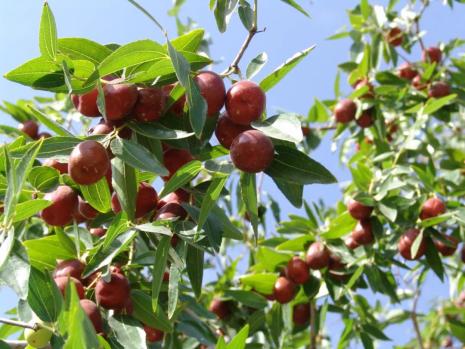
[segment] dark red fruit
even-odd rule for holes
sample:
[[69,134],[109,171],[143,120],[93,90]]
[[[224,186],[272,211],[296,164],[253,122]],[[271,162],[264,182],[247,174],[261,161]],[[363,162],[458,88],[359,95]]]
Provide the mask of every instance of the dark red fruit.
[[167,273],[166,270],[163,275],[163,282],[169,282],[170,275],[168,271]]
[[91,134],[94,135],[105,135],[109,134],[114,130],[114,126],[110,125],[106,123],[99,123],[92,129]]
[[201,71],[194,79],[198,86],[201,94],[204,98],[208,106],[207,115],[211,117],[216,115],[220,111],[224,105],[226,97],[226,92],[224,83],[222,78],[217,74],[213,72],[209,71]]
[[433,241],[436,248],[439,253],[446,257],[451,256],[454,254],[457,249],[457,248],[459,241],[456,237],[448,235],[442,234],[443,239],[447,240],[449,244],[447,244],[444,242],[437,239],[434,239]]
[[386,38],[388,42],[391,46],[398,46],[402,45],[403,41],[403,34],[402,30],[396,27],[391,29],[388,31]]
[[359,247],[360,246],[354,239],[350,234],[345,240],[344,242],[348,249],[353,250]]
[[187,213],[185,210],[179,203],[175,202],[172,202],[168,203],[158,210],[154,218],[154,220],[162,220],[178,218],[181,220],[186,218],[187,217]]
[[357,90],[362,88],[366,86],[368,87],[368,91],[359,97],[362,98],[368,99],[373,98],[374,98],[375,94],[374,93],[374,86],[367,80],[369,79],[362,79],[356,83],[354,89]]
[[84,201],[80,196],[78,199],[78,210],[79,214],[85,218],[85,219],[90,220],[94,219],[98,214],[99,212],[91,206],[88,202]]
[[420,216],[421,220],[423,220],[435,217],[444,214],[446,211],[446,207],[442,200],[436,197],[434,197],[427,200],[426,200],[421,209]]
[[22,123],[18,125],[18,129],[33,139],[37,139],[39,126],[38,125],[34,120],[27,120]]
[[78,144],[73,150],[69,158],[68,171],[72,179],[78,184],[85,185],[89,185],[97,182],[106,175],[110,167],[110,160],[107,151],[98,141],[88,140]]
[[106,283],[102,278],[97,283],[95,289],[95,296],[98,304],[107,309],[111,309],[120,310],[124,309],[126,304],[126,300],[130,297],[130,286],[128,281],[126,277],[118,273],[112,273],[110,282]]
[[242,133],[235,138],[230,149],[230,156],[232,161],[236,168],[248,173],[255,173],[263,171],[269,167],[274,157],[274,146],[270,139],[260,131],[256,130],[250,130]]
[[230,149],[232,143],[235,138],[240,134],[246,131],[251,129],[251,127],[247,125],[247,126],[237,124],[232,121],[228,116],[226,111],[218,120],[215,130],[215,134],[220,144],[226,148]]
[[340,282],[346,282],[349,277],[349,275],[344,273],[344,270],[346,266],[346,264],[342,262],[342,260],[340,256],[333,254],[331,254],[329,260],[329,276],[334,280]]
[[160,119],[163,113],[165,106],[166,96],[162,89],[154,87],[148,87],[144,88],[139,88],[138,91],[139,96],[136,104],[133,111],[133,114],[137,120],[144,122],[155,121]]
[[[186,103],[186,96],[182,95],[179,99],[172,104],[168,110],[171,113],[176,116],[182,116],[184,112],[184,107]],[[162,88],[164,92],[166,97],[168,98],[171,92],[175,86],[175,84],[172,84],[164,86]]]
[[303,304],[298,304],[293,307],[293,323],[299,326],[303,326],[307,324],[310,319],[310,304],[306,303],[301,303]]
[[91,91],[81,95],[71,95],[72,101],[76,109],[83,115],[89,117],[96,117],[102,115],[98,109],[97,104],[98,90],[96,89],[91,90]]
[[304,126],[302,126],[301,129],[304,136],[304,137],[308,137],[306,136],[310,135],[311,131],[310,127]]
[[424,62],[431,62],[440,63],[442,59],[442,51],[437,47],[430,47],[428,48],[422,52],[422,58]]
[[412,260],[416,260],[420,258],[425,254],[427,246],[426,241],[423,237],[417,252],[415,256],[411,256],[411,248],[415,240],[420,233],[420,230],[412,228],[406,231],[400,238],[398,245],[398,249],[400,253],[405,259]]
[[78,203],[78,196],[71,187],[62,185],[58,187],[55,191],[51,193],[47,193],[44,197],[45,200],[50,200],[52,204],[40,212],[40,217],[48,224],[54,226],[64,226],[70,223],[73,219],[74,212],[76,211]]
[[56,266],[53,275],[54,278],[63,277],[72,277],[80,281],[81,281],[81,277],[83,270],[84,272],[85,264],[76,258],[72,260],[67,260],[59,262]]
[[216,298],[211,301],[209,308],[209,311],[215,314],[218,318],[222,320],[225,319],[231,315],[231,311],[229,303],[225,301]]
[[[153,210],[157,207],[158,199],[158,195],[155,189],[147,183],[141,182],[139,185],[136,201],[136,208],[135,217],[140,218],[144,216],[148,213]],[[118,214],[121,210],[121,206],[118,198],[116,193],[113,193],[112,198],[111,204],[113,212]]]
[[309,267],[305,261],[298,257],[294,257],[288,262],[287,267],[287,271],[286,275],[294,282],[297,284],[303,284],[307,282],[309,280],[310,276],[309,271]]
[[355,242],[360,245],[368,245],[372,243],[373,243],[374,239],[370,220],[366,219],[368,220],[363,220],[359,221],[359,222],[354,229],[351,234],[352,237]]
[[55,159],[48,159],[42,164],[45,166],[51,167],[54,168],[60,172],[60,174],[64,174],[68,173],[68,165],[69,164],[60,162]]
[[418,72],[411,64],[407,63],[402,63],[404,64],[400,65],[397,72],[399,77],[403,78],[404,79],[411,80],[417,76],[418,74]]
[[103,321],[99,310],[96,304],[90,300],[87,299],[83,299],[79,301],[82,308],[92,323],[97,334],[98,333],[102,333],[104,332],[103,327]]
[[252,122],[260,118],[265,108],[266,100],[265,94],[258,84],[245,80],[236,83],[228,90],[226,98],[226,109],[230,118],[234,123],[247,126]]
[[339,101],[335,107],[334,111],[334,115],[337,122],[343,123],[347,123],[355,119],[356,112],[357,110],[357,106],[355,102],[349,99],[344,99],[340,101]]
[[415,89],[420,90],[424,90],[427,86],[427,85],[423,80],[421,76],[422,75],[416,75],[412,80],[412,85]]
[[429,97],[434,98],[439,98],[444,97],[450,94],[451,92],[449,85],[445,82],[444,82],[438,81],[440,82],[434,82],[430,87],[428,91],[428,93]]
[[280,303],[283,304],[290,302],[295,296],[296,292],[296,286],[294,282],[293,282],[289,279],[285,277],[281,276],[282,277],[279,277],[275,283],[273,291],[274,298]]
[[348,211],[353,218],[357,220],[360,220],[369,218],[372,213],[373,209],[373,207],[368,206],[361,203],[353,199],[350,199],[347,205],[347,207]]
[[135,85],[122,83],[111,83],[109,84],[104,84],[103,89],[105,98],[106,118],[109,120],[120,120],[131,113],[137,101],[138,95],[137,87]]
[[307,264],[310,268],[315,270],[319,269],[323,269],[329,265],[330,252],[325,245],[321,242],[313,242],[310,246],[307,252],[306,259]]
[[72,277],[65,276],[62,276],[54,278],[54,280],[61,292],[64,297],[65,295],[66,289],[69,282],[69,280],[73,282],[76,288],[77,293],[79,297],[79,299],[81,299],[85,298],[85,293],[84,288],[81,282],[77,279]]
[[362,112],[362,113],[356,121],[356,122],[360,127],[365,128],[371,127],[374,123],[375,120],[373,115],[373,111],[370,109]]
[[107,229],[101,227],[99,228],[92,228],[90,229],[90,233],[94,236],[99,237],[99,238],[104,236],[106,234],[107,230]]
[[188,203],[190,200],[190,193],[182,189],[179,189],[169,194],[162,198],[158,201],[157,208],[159,209],[166,205],[167,203],[171,203],[173,202],[181,204],[182,203]]
[[39,139],[44,138],[44,139],[52,137],[52,135],[50,133],[46,132],[40,132],[39,134],[38,132],[37,138]]
[[184,149],[175,149],[173,148],[166,151],[163,156],[164,165],[169,172],[168,176],[163,177],[164,180],[167,180],[176,173],[177,170],[194,159],[190,152]]
[[145,334],[146,332],[146,340],[149,342],[155,342],[162,341],[164,336],[164,332],[160,330],[145,325],[144,328]]

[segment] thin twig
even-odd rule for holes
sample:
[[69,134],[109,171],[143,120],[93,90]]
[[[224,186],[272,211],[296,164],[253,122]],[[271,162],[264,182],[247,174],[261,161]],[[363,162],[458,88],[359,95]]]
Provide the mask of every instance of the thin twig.
[[415,25],[416,33],[418,37],[419,43],[421,47],[422,51],[425,51],[425,46],[423,40],[420,35],[420,26],[419,22],[425,11],[429,3],[429,1],[425,0],[423,1],[422,2],[422,6],[415,20]]
[[[27,347],[28,345],[29,344],[25,341],[17,340],[2,340],[12,349],[23,349]],[[48,345],[44,347],[42,348],[44,349],[50,349],[51,347],[52,346]]]
[[317,348],[316,337],[317,339],[316,320],[315,322],[316,312],[315,302],[313,299],[310,303],[310,344],[309,349],[315,349]]
[[420,349],[424,349],[423,340],[421,334],[420,328],[418,323],[417,314],[417,307],[420,294],[420,290],[417,286],[413,300],[412,310],[411,313],[411,317],[418,342],[418,346]]
[[36,330],[40,327],[38,324],[32,324],[24,322],[8,319],[4,318],[0,318],[0,323],[3,323],[9,325],[18,327],[27,328],[31,329]]

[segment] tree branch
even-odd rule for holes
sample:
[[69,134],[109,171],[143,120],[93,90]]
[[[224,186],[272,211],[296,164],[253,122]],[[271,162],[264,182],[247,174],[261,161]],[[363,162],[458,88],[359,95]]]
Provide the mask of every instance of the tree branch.
[[423,340],[421,334],[421,332],[417,317],[417,309],[418,301],[420,294],[420,290],[417,286],[413,300],[412,310],[411,313],[411,317],[416,335],[418,343],[418,348],[423,349],[424,349]]
[[31,324],[24,322],[8,319],[4,318],[0,318],[0,323],[3,323],[9,325],[18,327],[27,328],[31,329],[36,330],[40,327],[37,323],[35,324]]

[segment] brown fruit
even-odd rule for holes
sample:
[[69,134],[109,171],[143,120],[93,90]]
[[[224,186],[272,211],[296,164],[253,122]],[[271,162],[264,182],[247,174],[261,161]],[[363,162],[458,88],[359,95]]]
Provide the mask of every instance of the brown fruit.
[[442,237],[450,243],[448,245],[444,242],[434,238],[433,242],[438,252],[442,254],[442,255],[446,257],[451,256],[454,254],[457,249],[457,248],[459,241],[456,237],[448,235],[443,234]]
[[81,282],[77,279],[72,277],[65,276],[61,276],[59,277],[55,277],[54,280],[61,292],[65,298],[65,294],[67,286],[69,282],[69,281],[73,282],[76,288],[77,293],[79,297],[79,299],[84,299],[85,297],[85,293],[84,288]]
[[424,62],[431,62],[440,63],[442,59],[442,51],[437,47],[430,47],[428,48],[422,52],[422,58]]
[[366,219],[368,220],[362,220],[358,222],[358,223],[352,232],[351,235],[354,241],[359,245],[368,245],[372,243],[373,243],[374,239],[370,220]]
[[92,228],[89,230],[91,235],[101,238],[102,237],[106,235],[107,229],[100,227],[98,228]]
[[371,127],[374,123],[375,120],[373,115],[373,111],[370,109],[362,112],[362,113],[356,121],[357,125],[358,125],[362,128],[366,128]]
[[359,220],[366,219],[370,217],[372,213],[373,209],[373,207],[368,206],[361,203],[353,199],[350,199],[347,205],[347,207],[348,211],[353,218]]
[[37,139],[39,126],[38,125],[34,120],[27,120],[22,123],[18,125],[18,129],[33,139]]
[[[172,104],[168,110],[170,113],[176,116],[182,116],[184,112],[184,107],[186,103],[186,97],[187,96],[183,95],[181,97]],[[169,96],[171,92],[175,86],[175,84],[171,84],[169,85],[163,86],[162,90],[164,91],[166,98],[169,98]]]
[[89,117],[96,117],[102,115],[98,109],[97,104],[98,91],[96,88],[82,95],[74,95],[76,94],[71,95],[72,102],[77,110],[83,115]]
[[198,86],[201,94],[204,98],[207,104],[208,108],[207,112],[207,116],[211,117],[216,115],[220,111],[224,105],[226,97],[226,92],[224,83],[222,78],[217,74],[213,72],[209,71],[201,71],[194,79]]
[[415,89],[420,90],[424,90],[427,86],[426,82],[424,82],[421,76],[421,75],[417,74],[412,80],[412,85]]
[[180,168],[186,164],[194,160],[193,156],[192,156],[188,150],[182,149],[176,149],[172,148],[163,153],[163,161],[166,168],[169,172],[169,175],[162,178],[166,181],[170,179],[176,172]]
[[340,256],[333,254],[330,255],[329,264],[329,276],[334,280],[339,282],[343,282],[347,281],[350,276],[344,272],[346,265],[347,264],[343,263]]
[[302,126],[301,129],[304,136],[305,137],[309,136],[311,132],[311,131],[310,127],[306,126]]
[[344,99],[340,101],[339,101],[335,107],[334,111],[334,115],[337,122],[342,123],[347,123],[355,119],[356,112],[357,110],[357,106],[355,102],[349,99]]
[[97,283],[95,287],[95,296],[98,304],[104,308],[109,309],[121,310],[125,308],[126,302],[130,295],[130,286],[128,281],[126,277],[118,273],[112,273],[110,282],[106,283],[102,278]]
[[[136,201],[136,206],[135,217],[140,218],[144,216],[148,213],[153,210],[157,207],[158,199],[158,195],[155,189],[147,183],[141,182],[139,185]],[[116,192],[112,196],[111,206],[114,213],[119,213],[121,210],[121,206],[118,198]]]
[[209,309],[209,311],[215,314],[219,319],[223,320],[227,318],[231,315],[230,303],[217,298],[214,298],[210,304]]
[[263,171],[270,166],[274,156],[274,146],[270,139],[260,131],[256,130],[250,130],[242,133],[236,137],[231,145],[230,154],[231,159],[236,168],[248,173],[257,173]]
[[300,304],[294,305],[293,310],[293,321],[295,325],[302,326],[306,325],[309,322],[310,318],[310,304],[306,303],[304,303]]
[[46,132],[40,132],[39,134],[38,132],[37,138],[39,139],[44,138],[44,139],[52,137],[52,135],[50,133]]
[[421,209],[420,216],[421,220],[423,220],[435,217],[444,214],[446,211],[446,207],[442,200],[436,197],[433,197],[427,200],[426,200]]
[[88,220],[91,220],[95,218],[99,213],[96,209],[93,208],[90,204],[80,197],[78,199],[78,211],[81,216]]
[[80,281],[81,281],[81,277],[83,270],[84,272],[85,264],[76,258],[72,260],[67,260],[59,262],[56,266],[53,275],[54,278],[65,277],[72,277]]
[[228,90],[226,97],[226,109],[230,118],[234,123],[247,126],[252,122],[258,120],[261,116],[265,108],[266,100],[266,95],[259,85],[251,81],[244,80],[236,83]]
[[229,118],[227,112],[224,112],[218,120],[215,130],[215,134],[220,144],[226,148],[230,149],[232,143],[235,138],[240,134],[248,130],[251,130],[251,127],[247,125],[247,126],[236,124]]
[[104,331],[103,326],[103,322],[102,317],[98,308],[96,304],[90,300],[86,299],[83,299],[79,301],[82,308],[92,323],[97,334],[98,333],[103,333]]
[[54,168],[60,172],[60,174],[64,174],[68,173],[68,165],[69,164],[60,162],[55,159],[47,159],[43,164],[43,166],[46,166]]
[[449,85],[445,82],[440,81],[438,82],[434,82],[430,87],[428,91],[428,93],[429,97],[434,98],[439,98],[444,97],[450,94],[451,92]]
[[298,257],[295,256],[288,262],[287,267],[287,271],[286,275],[294,282],[297,284],[302,284],[306,283],[309,279],[310,278],[309,269],[307,263]]
[[366,86],[368,87],[368,91],[359,97],[365,99],[370,99],[375,97],[374,90],[374,86],[365,78],[366,79],[362,79],[356,83],[354,89],[357,90],[362,88]]
[[146,334],[146,340],[149,342],[155,342],[162,341],[164,336],[164,332],[160,330],[144,325],[144,330]]
[[166,97],[165,93],[161,88],[151,87],[147,87],[143,88],[138,88],[138,99],[133,111],[133,114],[138,121],[145,122],[154,121],[158,120],[162,117],[165,106]]
[[353,250],[359,247],[360,246],[350,234],[349,236],[347,236],[344,242],[347,248],[351,250]]
[[185,210],[179,203],[175,202],[169,202],[158,210],[154,218],[154,220],[161,220],[172,219],[177,218],[181,220],[185,219],[187,217],[187,213]]
[[416,260],[422,257],[426,251],[427,246],[426,241],[423,237],[417,252],[415,256],[411,256],[411,247],[417,237],[420,233],[420,230],[413,228],[406,231],[400,238],[398,245],[398,249],[400,253],[405,259],[412,260]]
[[58,187],[55,191],[51,193],[47,193],[44,197],[45,200],[49,200],[53,203],[51,205],[41,211],[40,216],[47,224],[54,226],[64,226],[68,224],[73,220],[73,216],[78,204],[78,196],[71,187],[62,185]]
[[294,282],[293,282],[289,279],[285,277],[281,276],[282,277],[279,277],[275,283],[273,291],[274,298],[280,303],[283,304],[290,302],[295,296],[296,292],[296,288],[297,288]]
[[190,200],[190,193],[182,189],[177,189],[179,190],[174,191],[162,198],[158,201],[157,208],[159,209],[166,205],[166,204],[174,202],[179,204],[184,203],[188,203]]
[[106,119],[111,120],[120,120],[129,115],[132,111],[137,101],[138,95],[137,87],[133,84],[117,83],[111,83],[103,85],[103,90],[105,99]]
[[307,252],[306,259],[307,264],[310,268],[315,270],[324,268],[328,266],[330,257],[330,252],[326,246],[321,242],[313,242],[310,246]]
[[107,151],[98,141],[88,140],[80,143],[74,148],[69,158],[68,169],[71,178],[78,184],[85,185],[89,185],[97,182],[106,175],[110,167],[110,160]]
[[418,75],[418,71],[410,64],[406,62],[399,66],[397,73],[399,77],[403,78],[404,79],[411,80],[417,76]]
[[402,30],[396,27],[393,28],[388,31],[386,38],[389,44],[394,47],[402,45],[403,41],[403,34]]

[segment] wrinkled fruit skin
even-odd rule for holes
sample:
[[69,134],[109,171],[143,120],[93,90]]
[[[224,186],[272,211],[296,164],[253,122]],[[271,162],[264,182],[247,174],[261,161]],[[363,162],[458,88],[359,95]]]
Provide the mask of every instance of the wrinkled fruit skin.
[[60,162],[55,159],[47,159],[43,164],[43,166],[46,166],[54,168],[59,171],[60,174],[64,174],[68,173],[68,165],[69,164]]
[[367,219],[371,216],[373,209],[373,207],[367,206],[353,199],[350,199],[347,205],[347,207],[348,211],[353,218],[357,220]]
[[432,84],[428,92],[429,97],[434,98],[439,98],[444,97],[450,94],[451,92],[449,85],[447,83],[439,81]]
[[103,228],[99,227],[101,228],[92,228],[89,230],[91,234],[92,235],[100,238],[101,237],[105,236],[107,229]]
[[344,99],[340,101],[339,101],[335,107],[334,112],[334,116],[337,122],[342,123],[347,123],[355,119],[356,112],[357,110],[357,106],[355,102],[349,99]]
[[373,111],[371,110],[364,110],[358,119],[356,119],[356,123],[362,128],[366,128],[371,127],[374,123],[375,120],[373,115]]
[[71,177],[77,184],[84,185],[89,185],[97,182],[106,175],[110,167],[110,160],[106,149],[98,141],[88,140],[78,144],[73,150],[69,158],[68,171]]
[[449,242],[449,246],[444,242],[434,238],[433,242],[438,252],[442,254],[442,255],[446,257],[451,256],[454,254],[457,249],[457,248],[459,241],[456,237],[444,234],[442,237]]
[[266,96],[262,89],[255,83],[250,81],[244,80],[236,83],[228,90],[226,98],[226,109],[230,118],[234,123],[247,126],[252,122],[258,120],[261,116],[265,108],[266,102]]
[[426,240],[423,238],[421,242],[416,255],[414,256],[411,255],[411,248],[416,238],[421,232],[417,229],[412,228],[406,231],[401,237],[398,243],[398,249],[400,253],[405,259],[410,260],[417,260],[425,254],[427,245],[426,244]]
[[166,97],[164,92],[161,88],[149,87],[144,88],[138,88],[138,99],[136,104],[133,110],[133,114],[135,118],[139,121],[144,122],[154,121],[158,120],[162,117],[165,106]]
[[175,202],[169,202],[158,210],[154,218],[154,220],[162,220],[178,218],[181,220],[185,219],[187,217],[187,213],[185,210],[179,203]]
[[118,273],[112,273],[110,282],[106,283],[102,278],[97,283],[95,289],[96,302],[104,308],[109,309],[120,310],[124,309],[127,300],[130,296],[130,286],[128,281],[126,277]]
[[96,304],[93,302],[87,299],[83,299],[79,301],[82,308],[90,320],[93,325],[96,332],[97,333],[104,333],[103,326],[103,322],[101,314]]
[[145,325],[144,328],[144,330],[146,334],[146,340],[151,343],[156,342],[163,340],[164,334],[163,332],[157,329]]
[[163,158],[164,164],[166,168],[169,172],[168,176],[163,177],[164,180],[167,180],[173,176],[179,168],[190,162],[194,159],[190,153],[190,152],[184,149],[176,149],[172,148],[164,152]]
[[216,115],[220,111],[224,105],[226,97],[226,92],[224,83],[222,78],[217,74],[213,72],[209,71],[201,71],[194,79],[198,86],[201,94],[204,98],[207,104],[208,109],[207,112],[207,116],[211,117]]
[[328,266],[330,257],[330,252],[324,244],[320,242],[313,242],[310,246],[307,252],[306,259],[307,264],[309,268],[315,270],[322,269]]
[[62,185],[58,187],[55,191],[51,193],[47,193],[44,197],[45,200],[50,200],[52,204],[40,212],[40,217],[48,224],[54,226],[64,226],[69,224],[73,219],[73,215],[77,208],[78,202],[78,196],[71,187]]
[[[142,182],[139,186],[136,201],[136,206],[135,217],[140,218],[144,216],[148,213],[156,208],[158,203],[158,195],[156,191],[153,187],[146,183]],[[121,210],[121,206],[118,198],[116,192],[112,196],[111,206],[114,213],[119,213]]]
[[80,196],[78,199],[78,211],[81,216],[88,220],[92,220],[93,219],[97,216],[99,212],[91,206],[88,202],[84,201]]
[[306,283],[309,279],[310,278],[309,269],[307,263],[298,257],[294,257],[288,262],[287,267],[287,271],[286,275],[294,282],[297,284],[302,284]]
[[396,27],[391,29],[390,30],[387,35],[387,40],[390,45],[396,47],[402,45],[403,41],[403,34],[402,30]]
[[44,328],[39,328],[36,332],[32,329],[27,328],[24,332],[24,336],[27,342],[31,347],[36,348],[42,348],[46,346],[49,342],[51,338],[53,333],[49,330]]
[[190,200],[190,193],[182,189],[179,189],[167,195],[159,200],[157,207],[159,209],[166,205],[167,203],[171,203],[173,202],[181,204],[182,203],[188,203]]
[[398,76],[402,78],[408,80],[412,80],[416,76],[418,75],[418,71],[410,64],[408,63],[404,63],[398,67]]
[[27,120],[20,124],[19,123],[18,129],[33,139],[36,139],[38,135],[38,131],[39,127],[37,123],[33,120]]
[[130,84],[105,84],[103,88],[105,100],[106,114],[106,118],[109,120],[120,120],[126,116],[128,116],[131,112],[138,99],[138,95],[137,86]]
[[215,298],[216,299],[213,299],[209,307],[209,311],[215,314],[218,318],[222,320],[225,319],[230,316],[231,312],[231,310],[228,302]]
[[374,239],[370,220],[360,220],[352,232],[351,235],[354,241],[359,245],[368,245],[372,243],[373,243]]
[[298,304],[293,307],[293,323],[299,326],[303,326],[307,324],[309,322],[310,318],[310,304],[306,303],[301,303],[303,304]]
[[229,118],[226,111],[218,120],[215,130],[215,134],[220,144],[225,148],[230,149],[232,143],[237,136],[242,133],[246,131],[251,129],[250,126],[247,126],[236,124]]
[[420,216],[421,220],[423,220],[435,217],[443,214],[447,211],[445,205],[442,200],[436,197],[435,197],[428,199],[423,205],[421,209]]
[[71,98],[74,105],[77,110],[83,115],[89,117],[96,117],[102,115],[98,109],[97,104],[98,90],[94,89],[82,95],[72,95]]
[[282,304],[284,304],[290,302],[295,296],[296,290],[296,286],[292,281],[285,277],[281,276],[276,281],[274,286],[273,293],[275,300]]
[[230,149],[230,156],[232,161],[236,168],[248,173],[257,173],[263,171],[270,166],[274,156],[274,146],[270,139],[260,131],[256,130],[250,130],[242,133],[235,138]]
[[71,277],[63,276],[59,276],[61,277],[56,277],[54,280],[61,292],[65,298],[65,294],[67,286],[69,282],[70,281],[74,283],[79,299],[81,299],[85,298],[85,293],[84,288],[82,284],[78,279]]
[[54,278],[63,277],[72,277],[80,281],[81,281],[81,277],[83,272],[85,268],[85,264],[76,258],[72,260],[65,260],[58,263],[55,268],[53,275]]
[[422,52],[422,58],[424,62],[429,62],[434,63],[432,62],[439,63],[440,63],[442,59],[442,51],[437,47],[430,47],[428,48]]

